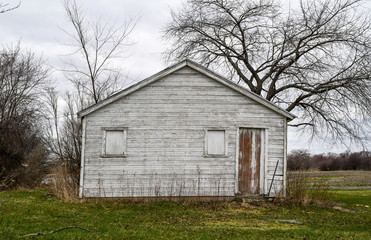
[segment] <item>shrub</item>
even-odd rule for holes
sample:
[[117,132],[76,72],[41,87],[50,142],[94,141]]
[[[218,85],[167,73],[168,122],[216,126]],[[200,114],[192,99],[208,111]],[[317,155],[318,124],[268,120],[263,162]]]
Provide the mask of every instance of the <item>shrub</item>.
[[318,205],[326,205],[330,203],[329,198],[329,192],[327,186],[323,183],[319,182],[313,183],[307,178],[304,171],[296,171],[294,172],[288,172],[287,175],[286,198],[285,201],[287,203],[292,203],[296,205],[309,205],[313,204]]

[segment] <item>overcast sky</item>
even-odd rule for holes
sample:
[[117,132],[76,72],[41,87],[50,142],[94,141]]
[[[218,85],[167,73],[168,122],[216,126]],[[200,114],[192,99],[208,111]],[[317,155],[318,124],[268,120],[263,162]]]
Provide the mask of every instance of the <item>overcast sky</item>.
[[[120,59],[124,72],[129,74],[130,79],[137,81],[155,73],[167,66],[162,62],[161,54],[165,48],[165,42],[161,40],[161,30],[163,26],[170,17],[170,8],[176,8],[180,2],[179,0],[126,0],[122,1],[116,0],[97,1],[79,0],[77,2],[82,5],[87,18],[94,20],[99,18],[119,23],[124,23],[126,18],[139,16],[139,20],[133,32],[130,36],[130,41],[136,44],[126,48],[127,58]],[[67,22],[64,11],[62,0],[24,0],[18,9],[0,15],[0,37],[2,45],[7,45],[21,40],[21,47],[29,49],[38,54],[42,54],[51,66],[58,68],[66,58],[65,55],[70,53],[69,49],[62,44],[70,43],[71,39],[67,35],[61,28],[72,32],[71,25]],[[16,5],[17,1],[12,0],[8,0],[10,4]]]
[[[166,49],[166,42],[162,41],[161,36],[161,28],[170,20],[170,9],[175,9],[179,7],[182,1],[178,0],[97,0],[79,0],[78,3],[82,4],[87,18],[92,19],[98,18],[120,22],[124,22],[126,18],[139,16],[140,18],[131,36],[130,40],[136,44],[126,49],[127,57],[119,60],[124,73],[128,76],[127,84],[141,80],[167,67],[161,56],[162,52]],[[38,55],[42,55],[49,65],[54,69],[53,74],[53,78],[61,89],[69,85],[58,70],[61,66],[62,62],[72,50],[62,44],[71,42],[66,33],[61,30],[62,28],[68,31],[72,31],[70,26],[65,17],[62,0],[22,0],[19,8],[17,9],[0,15],[0,37],[2,46],[14,45],[17,41],[21,41],[21,48],[26,48]],[[345,151],[347,148],[339,146],[333,146],[332,143],[315,140],[310,144],[306,135],[300,136],[294,130],[289,130],[288,145],[289,150],[301,148],[309,149],[312,153]],[[16,5],[20,1],[8,0],[2,3],[8,3],[12,6]],[[350,149],[354,151],[362,149],[354,146]]]

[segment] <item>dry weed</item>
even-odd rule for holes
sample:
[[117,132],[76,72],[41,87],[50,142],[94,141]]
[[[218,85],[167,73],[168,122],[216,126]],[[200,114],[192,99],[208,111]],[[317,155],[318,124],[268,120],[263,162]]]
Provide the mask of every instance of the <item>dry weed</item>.
[[67,167],[63,166],[57,166],[52,170],[51,177],[51,186],[56,196],[60,199],[64,201],[76,201],[78,198],[78,184],[75,177],[70,173]]
[[292,203],[298,205],[330,205],[328,188],[323,182],[318,182],[312,183],[305,175],[304,171],[297,171],[295,172],[288,172],[287,177],[287,183],[286,196],[285,203]]

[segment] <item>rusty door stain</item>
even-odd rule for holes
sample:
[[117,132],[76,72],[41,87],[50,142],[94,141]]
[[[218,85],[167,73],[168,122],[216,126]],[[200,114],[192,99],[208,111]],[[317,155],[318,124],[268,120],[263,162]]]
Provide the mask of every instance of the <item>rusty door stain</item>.
[[241,128],[239,131],[239,146],[238,187],[239,193],[245,195],[255,195],[259,194],[260,184],[260,170],[261,166],[260,162],[262,153],[262,129],[251,129]]

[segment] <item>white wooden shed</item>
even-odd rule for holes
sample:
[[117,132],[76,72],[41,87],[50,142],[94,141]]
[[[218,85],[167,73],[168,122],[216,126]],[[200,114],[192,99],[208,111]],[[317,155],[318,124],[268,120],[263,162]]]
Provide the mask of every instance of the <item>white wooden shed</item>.
[[268,193],[277,162],[278,166],[272,186],[271,196],[285,189],[286,165],[287,122],[296,117],[246,89],[208,70],[195,62],[185,60],[166,69],[80,112],[83,127],[80,189],[79,193],[80,197],[148,197],[181,196],[215,196],[264,195]]

